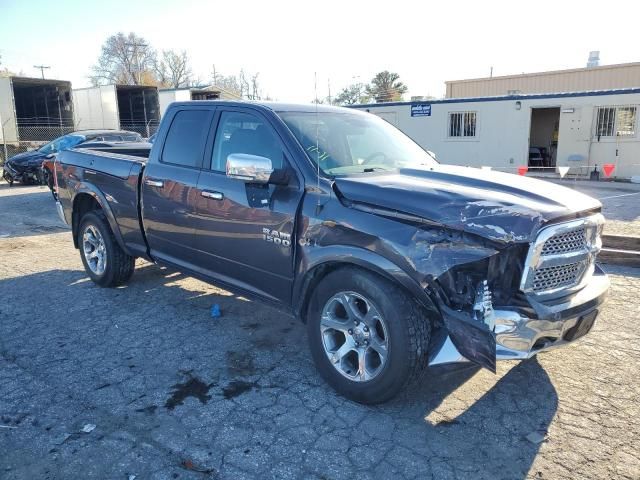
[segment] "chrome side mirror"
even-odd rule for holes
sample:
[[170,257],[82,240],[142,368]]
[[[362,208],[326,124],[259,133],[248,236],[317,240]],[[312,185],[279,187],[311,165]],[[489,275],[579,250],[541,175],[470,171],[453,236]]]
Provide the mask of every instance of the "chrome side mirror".
[[274,170],[270,159],[265,157],[255,155],[239,153],[234,153],[227,156],[226,169],[226,177],[240,179],[250,183],[257,183],[264,184],[268,183],[271,176]]

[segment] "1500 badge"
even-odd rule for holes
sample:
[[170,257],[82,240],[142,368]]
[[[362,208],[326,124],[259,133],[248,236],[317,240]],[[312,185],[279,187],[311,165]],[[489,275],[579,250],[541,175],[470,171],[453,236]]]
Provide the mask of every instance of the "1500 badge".
[[289,234],[270,229],[266,227],[262,229],[263,239],[268,242],[287,247],[290,247],[291,243],[291,235]]

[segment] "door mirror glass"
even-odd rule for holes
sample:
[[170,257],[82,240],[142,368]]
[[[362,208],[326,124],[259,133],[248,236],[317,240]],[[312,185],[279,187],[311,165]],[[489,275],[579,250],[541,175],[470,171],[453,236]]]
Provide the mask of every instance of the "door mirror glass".
[[264,184],[268,183],[272,173],[274,172],[272,161],[268,158],[256,155],[239,153],[228,154],[226,165],[226,173],[227,177],[240,179],[250,183],[257,183]]

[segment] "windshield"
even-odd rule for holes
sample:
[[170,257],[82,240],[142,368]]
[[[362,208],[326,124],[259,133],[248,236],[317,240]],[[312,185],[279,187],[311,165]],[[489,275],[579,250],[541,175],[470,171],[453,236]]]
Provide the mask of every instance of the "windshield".
[[75,146],[84,141],[85,137],[80,135],[74,135],[70,134],[58,138],[46,144],[38,150],[41,152],[47,154],[52,154],[57,153],[60,151],[75,147]]
[[312,161],[319,164],[320,169],[325,173],[332,176],[339,176],[380,171],[392,171],[402,168],[422,168],[438,164],[434,158],[408,137],[387,122],[374,115],[364,115],[355,113],[325,112],[280,112],[279,115],[290,129],[304,148]]

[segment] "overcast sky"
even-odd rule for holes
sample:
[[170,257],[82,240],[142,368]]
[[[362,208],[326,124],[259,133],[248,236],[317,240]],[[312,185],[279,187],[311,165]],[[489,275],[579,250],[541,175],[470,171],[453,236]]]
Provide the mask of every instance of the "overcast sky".
[[213,63],[220,74],[235,74],[241,69],[259,73],[263,91],[278,100],[309,102],[314,96],[314,72],[318,73],[319,97],[326,97],[328,80],[333,94],[354,80],[368,82],[377,71],[388,69],[397,72],[408,86],[410,95],[444,96],[446,80],[488,76],[491,65],[495,76],[585,66],[589,50],[600,50],[602,64],[640,61],[640,34],[636,24],[640,13],[640,1],[564,1],[560,0],[458,1],[433,2],[396,0],[387,2],[339,0],[298,1],[128,0],[76,1],[0,0],[0,52],[4,66],[31,76],[40,76],[35,64],[51,65],[47,77],[72,80],[74,87],[89,86],[87,75],[99,54],[102,43],[111,34],[134,31],[157,49],[187,50],[195,74],[204,81],[210,79]]

